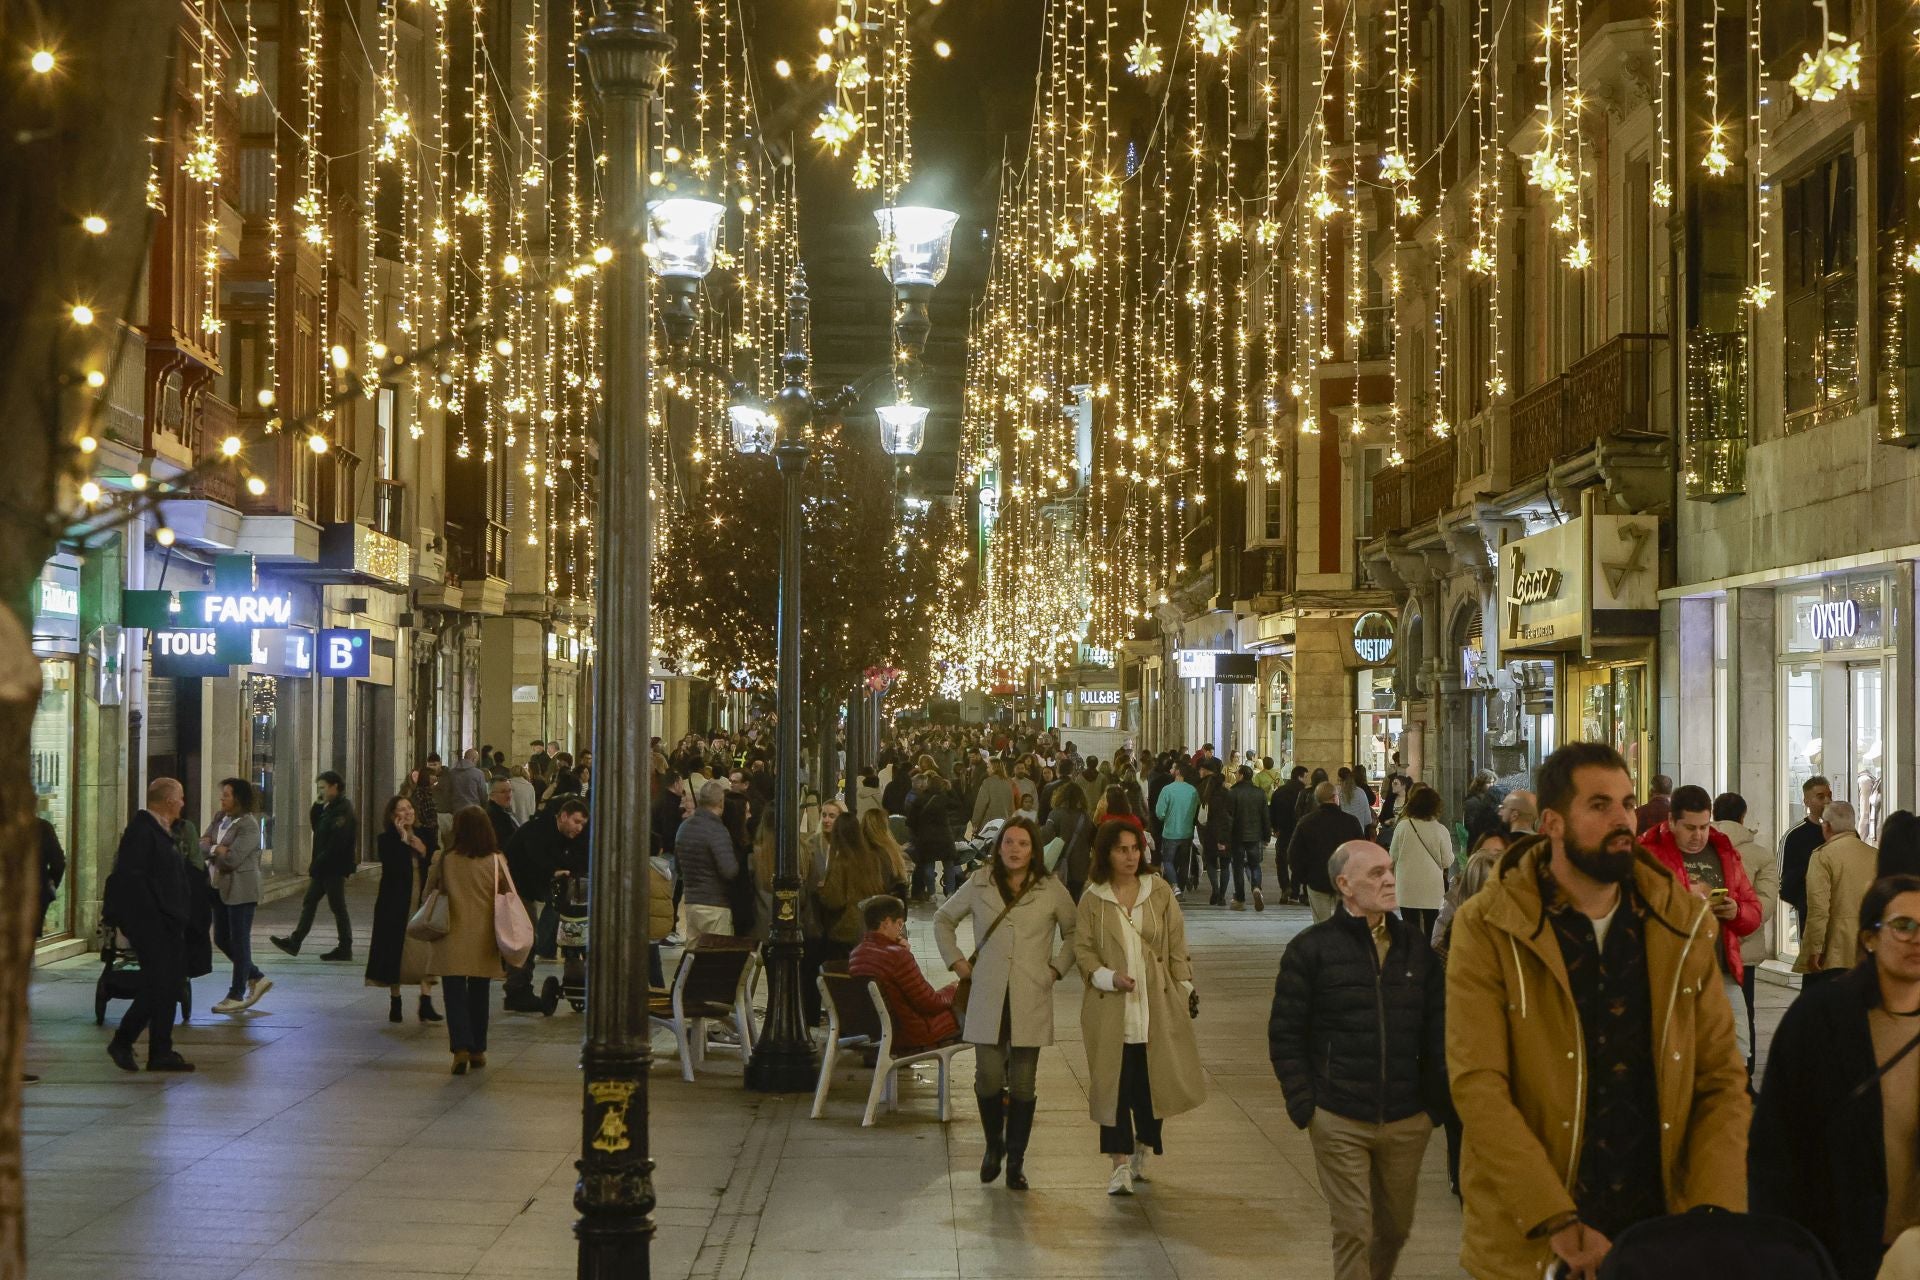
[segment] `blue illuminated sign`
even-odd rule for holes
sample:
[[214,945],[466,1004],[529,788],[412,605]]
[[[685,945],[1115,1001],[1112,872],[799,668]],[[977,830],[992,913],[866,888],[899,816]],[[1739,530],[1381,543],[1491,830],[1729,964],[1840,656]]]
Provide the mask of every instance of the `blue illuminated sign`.
[[368,678],[371,673],[371,632],[364,630],[337,628],[326,628],[319,632],[317,662],[319,674],[323,676]]

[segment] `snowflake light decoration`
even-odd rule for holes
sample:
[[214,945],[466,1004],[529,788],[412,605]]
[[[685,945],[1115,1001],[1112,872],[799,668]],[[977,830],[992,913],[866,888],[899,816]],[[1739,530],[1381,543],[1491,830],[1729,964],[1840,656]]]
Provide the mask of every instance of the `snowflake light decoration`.
[[1127,55],[1128,59],[1127,69],[1130,73],[1143,78],[1156,74],[1163,68],[1161,49],[1144,35],[1128,49]]
[[1210,7],[1197,12],[1194,21],[1194,42],[1202,51],[1210,56],[1217,56],[1232,49],[1234,41],[1240,33],[1240,29],[1234,24],[1230,14],[1216,7]]

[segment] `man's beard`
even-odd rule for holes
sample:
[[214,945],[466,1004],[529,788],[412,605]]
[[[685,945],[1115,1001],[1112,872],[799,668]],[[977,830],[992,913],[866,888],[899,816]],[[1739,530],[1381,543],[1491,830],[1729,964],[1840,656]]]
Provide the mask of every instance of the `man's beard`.
[[[1622,883],[1631,877],[1636,855],[1633,833],[1624,826],[1609,831],[1595,847],[1582,846],[1569,836],[1563,844],[1570,864],[1595,881],[1608,884]],[[1614,849],[1609,847],[1622,839],[1625,843],[1624,848]]]

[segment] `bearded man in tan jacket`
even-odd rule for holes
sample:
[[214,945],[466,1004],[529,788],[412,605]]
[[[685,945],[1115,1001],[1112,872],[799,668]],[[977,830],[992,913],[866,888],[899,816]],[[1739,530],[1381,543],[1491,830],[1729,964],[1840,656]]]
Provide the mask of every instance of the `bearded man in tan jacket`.
[[1624,760],[1609,745],[1575,742],[1556,752],[1536,770],[1541,834],[1517,842],[1498,862],[1493,880],[1454,916],[1447,977],[1447,1052],[1454,1104],[1462,1122],[1463,1266],[1480,1280],[1535,1280],[1556,1257],[1574,1280],[1595,1276],[1616,1234],[1640,1220],[1705,1207],[1744,1212],[1747,1203],[1746,1148],[1750,1112],[1746,1077],[1718,967],[1718,924],[1705,898],[1691,893],[1635,842],[1634,788]]

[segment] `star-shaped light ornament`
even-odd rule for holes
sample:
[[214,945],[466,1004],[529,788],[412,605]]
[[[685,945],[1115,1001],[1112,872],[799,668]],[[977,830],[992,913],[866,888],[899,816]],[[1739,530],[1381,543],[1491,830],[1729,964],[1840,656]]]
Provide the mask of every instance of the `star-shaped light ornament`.
[[1391,184],[1396,184],[1411,181],[1413,174],[1406,157],[1396,150],[1389,150],[1380,157],[1380,174],[1381,180]]
[[1240,30],[1233,22],[1230,14],[1214,6],[1200,10],[1194,17],[1194,41],[1202,51],[1210,56],[1216,56],[1231,50]]
[[1144,78],[1158,73],[1162,68],[1162,56],[1160,47],[1144,35],[1127,50],[1127,70],[1133,75]]
[[1859,90],[1862,56],[1859,42],[1841,43],[1845,37],[1828,32],[1828,43],[1817,53],[1805,54],[1797,71],[1789,82],[1797,95],[1805,101],[1818,103],[1832,101],[1842,90]]
[[835,104],[831,104],[823,110],[811,135],[814,139],[823,143],[834,156],[840,155],[845,144],[863,128],[863,122],[859,116]]
[[1744,298],[1747,304],[1758,310],[1765,310],[1774,296],[1774,291],[1770,285],[1763,282],[1749,286],[1745,291]]

